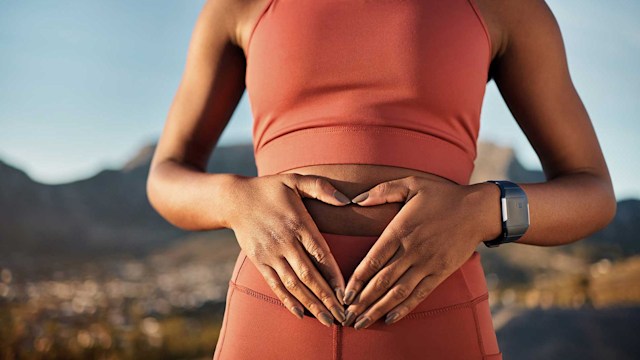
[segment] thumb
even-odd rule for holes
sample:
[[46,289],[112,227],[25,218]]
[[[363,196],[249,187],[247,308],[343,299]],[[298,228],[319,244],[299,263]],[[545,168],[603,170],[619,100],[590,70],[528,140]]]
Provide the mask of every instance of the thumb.
[[375,186],[366,192],[360,194],[352,199],[352,202],[362,206],[369,206],[395,202],[402,202],[406,203],[415,193],[409,177],[402,178],[380,183]]
[[297,174],[294,177],[293,185],[297,190],[301,197],[313,198],[332,205],[339,206],[350,204],[351,200],[345,195],[334,187],[329,181],[322,177],[314,175],[303,175]]

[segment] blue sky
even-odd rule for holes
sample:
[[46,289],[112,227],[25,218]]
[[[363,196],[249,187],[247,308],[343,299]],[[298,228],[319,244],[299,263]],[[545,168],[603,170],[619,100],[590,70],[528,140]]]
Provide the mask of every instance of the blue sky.
[[[0,0],[0,144],[0,159],[24,170],[35,180],[46,183],[62,183],[90,176],[104,168],[118,168],[144,144],[154,141],[159,136],[182,73],[192,29],[204,1],[161,1],[157,0],[117,1],[30,1]],[[640,197],[640,144],[640,104],[640,3],[636,0],[615,0],[604,2],[569,0],[546,1],[558,19],[565,41],[572,78],[591,117],[611,172],[617,198]],[[514,147],[518,158],[530,169],[540,169],[540,162],[492,82],[487,89],[482,116],[480,139]],[[251,112],[245,94],[219,144],[251,142]]]

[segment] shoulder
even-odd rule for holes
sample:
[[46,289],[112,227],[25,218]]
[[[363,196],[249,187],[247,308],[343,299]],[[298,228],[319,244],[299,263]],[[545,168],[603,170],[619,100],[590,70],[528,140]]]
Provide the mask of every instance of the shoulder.
[[225,36],[230,43],[242,48],[245,41],[246,33],[244,30],[246,28],[247,18],[251,14],[252,9],[265,0],[206,0],[201,9],[199,16],[199,21],[206,28],[212,32],[216,32],[221,36]]
[[206,0],[202,10],[201,16],[207,19],[212,28],[225,32],[230,43],[240,48],[244,51],[255,22],[260,13],[272,0]]
[[545,0],[472,0],[476,1],[486,17],[490,27],[494,26],[494,58],[499,58],[505,54],[510,48],[515,47],[524,42],[532,42],[549,40],[549,38],[558,38],[560,35],[560,30],[556,19],[552,11]]

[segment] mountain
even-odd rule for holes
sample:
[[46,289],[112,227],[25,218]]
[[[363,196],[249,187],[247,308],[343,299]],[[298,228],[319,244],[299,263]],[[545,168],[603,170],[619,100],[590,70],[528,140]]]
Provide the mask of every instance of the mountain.
[[[0,161],[0,253],[6,254],[27,253],[31,255],[56,253],[72,255],[77,254],[105,254],[116,253],[143,254],[154,248],[167,244],[172,240],[187,233],[164,220],[150,205],[145,190],[149,167],[155,145],[147,145],[119,170],[107,169],[89,178],[61,185],[47,185],[34,182],[24,172]],[[230,172],[251,176],[257,175],[251,145],[217,147],[213,153],[207,171]]]

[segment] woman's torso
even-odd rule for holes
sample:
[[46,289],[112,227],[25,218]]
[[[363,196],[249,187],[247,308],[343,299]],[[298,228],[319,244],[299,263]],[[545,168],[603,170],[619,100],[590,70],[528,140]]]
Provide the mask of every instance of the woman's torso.
[[[315,199],[304,198],[303,202],[320,231],[329,233],[360,236],[379,236],[401,208],[402,203],[390,203],[367,207],[351,204],[341,207],[330,205]],[[440,176],[423,171],[400,167],[383,165],[357,164],[323,164],[319,165],[305,166],[284,171],[281,173],[296,173],[306,175],[317,175],[325,178],[348,197],[352,198],[382,182],[414,175],[432,179],[436,181],[455,182]],[[269,0],[253,0],[243,13],[239,15],[238,28],[238,42],[246,55],[246,43],[255,22],[260,13]],[[491,8],[492,4],[486,0],[475,0],[488,26],[493,45],[491,59],[495,57],[500,48],[502,35],[496,16]],[[430,154],[423,154],[427,160]]]

